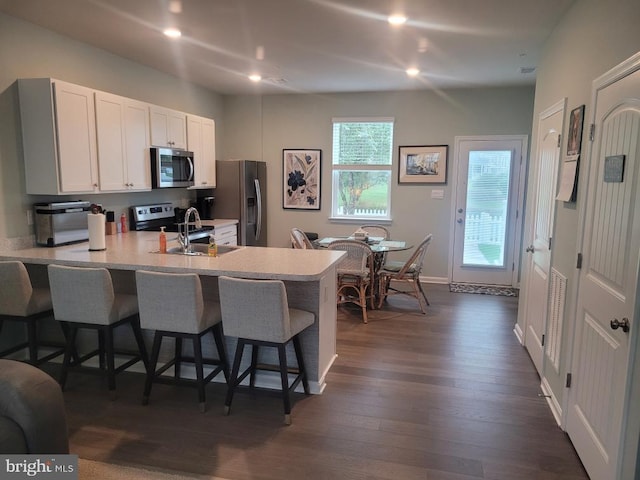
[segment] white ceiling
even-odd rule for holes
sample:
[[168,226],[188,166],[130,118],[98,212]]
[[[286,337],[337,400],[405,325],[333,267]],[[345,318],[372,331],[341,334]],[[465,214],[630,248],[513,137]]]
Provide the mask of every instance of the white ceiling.
[[[515,85],[532,85],[535,81],[535,73],[522,73],[521,68],[536,67],[543,42],[574,0],[182,0],[182,14],[169,13],[169,0],[0,0],[0,11],[206,87],[223,94],[311,92],[342,92]],[[387,15],[403,12],[410,19],[402,27],[393,27],[387,23]],[[178,41],[169,39],[161,33],[166,26],[177,26],[184,34]],[[260,72],[265,80],[259,84],[252,84],[246,76],[253,72]],[[422,72],[415,78],[409,78],[404,71],[412,65]],[[264,60],[255,59],[258,45],[264,47]]]

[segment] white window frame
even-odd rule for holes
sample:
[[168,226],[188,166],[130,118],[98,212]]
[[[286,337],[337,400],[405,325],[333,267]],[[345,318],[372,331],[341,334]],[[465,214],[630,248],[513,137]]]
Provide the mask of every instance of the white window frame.
[[[340,223],[359,223],[366,221],[381,223],[390,223],[392,219],[391,216],[391,193],[393,182],[393,153],[394,147],[393,130],[391,141],[390,163],[386,165],[371,164],[361,165],[342,165],[334,163],[333,150],[333,125],[336,123],[392,123],[392,129],[395,125],[395,121],[394,117],[334,117],[332,120],[332,158],[331,167],[332,173],[331,214],[330,221]],[[341,171],[389,171],[389,180],[387,192],[387,210],[386,215],[355,215],[347,216],[338,214],[338,200],[336,196],[339,190],[338,177],[335,173]]]

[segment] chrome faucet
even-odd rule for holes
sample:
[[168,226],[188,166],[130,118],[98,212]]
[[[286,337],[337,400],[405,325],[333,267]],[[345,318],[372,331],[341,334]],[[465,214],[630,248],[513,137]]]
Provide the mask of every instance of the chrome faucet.
[[184,233],[180,232],[178,234],[178,240],[183,249],[183,253],[187,254],[191,252],[191,243],[189,237],[189,219],[193,213],[195,220],[195,228],[198,229],[202,228],[201,221],[198,211],[195,207],[191,207],[185,211],[184,226]]

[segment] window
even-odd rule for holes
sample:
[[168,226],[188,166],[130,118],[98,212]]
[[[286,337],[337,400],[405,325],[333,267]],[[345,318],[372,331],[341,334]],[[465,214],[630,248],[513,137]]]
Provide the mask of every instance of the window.
[[366,119],[333,119],[332,192],[332,219],[390,220],[390,204],[392,169],[393,125],[393,118],[368,118]]

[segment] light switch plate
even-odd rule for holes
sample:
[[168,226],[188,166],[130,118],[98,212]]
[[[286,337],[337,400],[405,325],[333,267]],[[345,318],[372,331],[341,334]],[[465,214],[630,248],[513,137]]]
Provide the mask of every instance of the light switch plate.
[[431,198],[434,199],[443,199],[444,197],[444,190],[440,189],[435,189],[431,191]]

